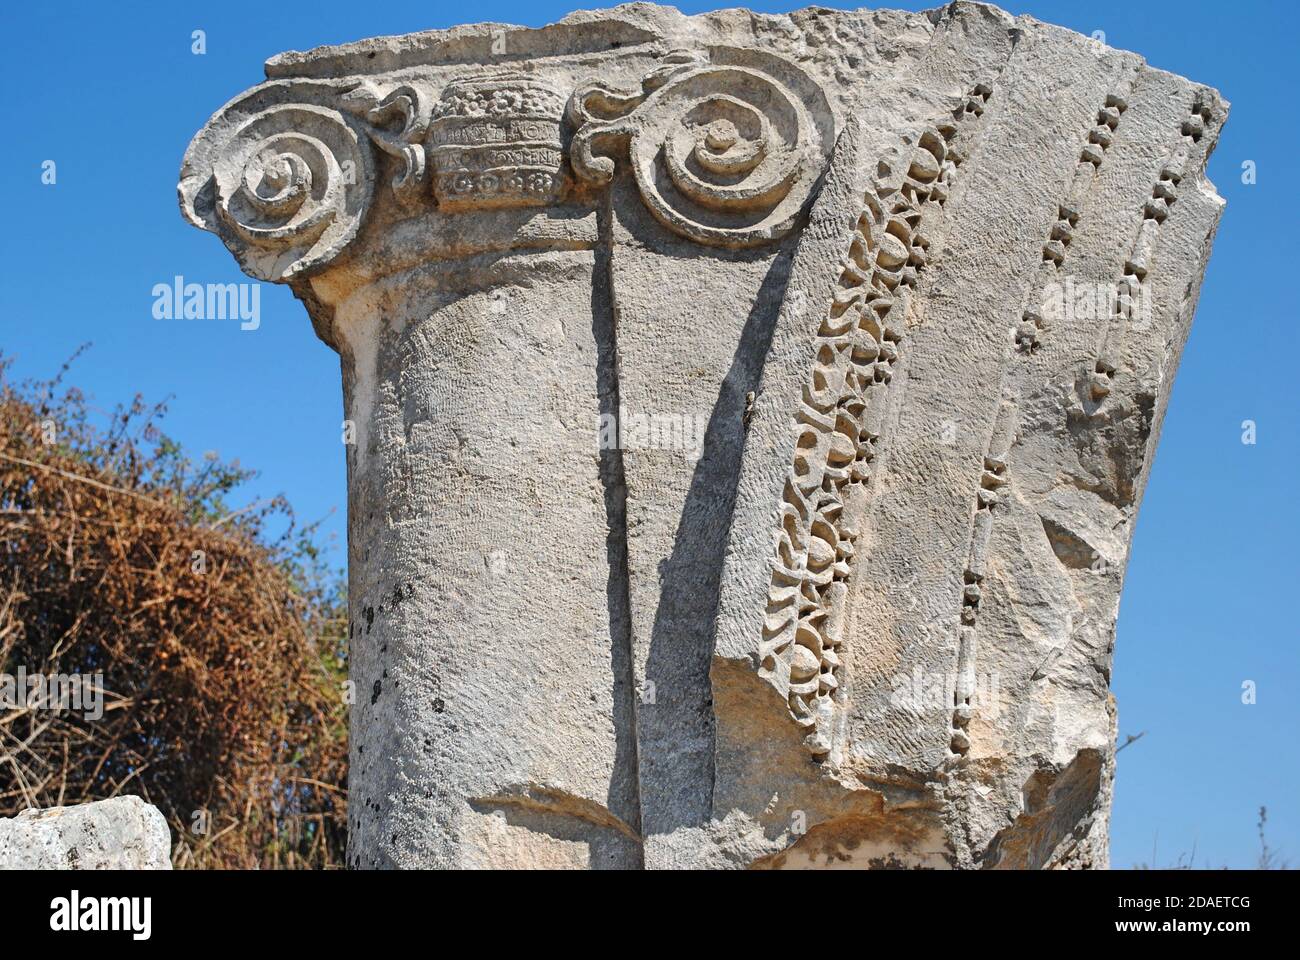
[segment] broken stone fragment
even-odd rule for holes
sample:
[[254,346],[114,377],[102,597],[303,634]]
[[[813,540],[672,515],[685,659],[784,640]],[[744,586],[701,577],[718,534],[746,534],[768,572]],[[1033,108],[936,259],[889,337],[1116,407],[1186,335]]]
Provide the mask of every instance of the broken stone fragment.
[[11,819],[0,819],[0,869],[81,870],[137,869],[171,869],[171,837],[165,818],[157,808],[134,796],[121,797],[73,806],[26,810]]
[[266,63],[267,79],[218,111],[189,146],[178,188],[185,217],[219,237],[251,276],[290,285],[340,360],[347,421],[352,680],[366,695],[351,711],[350,863],[354,867],[493,866],[653,867],[746,866],[1105,867],[1116,711],[1108,689],[1118,602],[1133,525],[1222,204],[1203,172],[1228,110],[1218,93],[1073,32],[962,1],[929,12],[804,10],[782,16],[727,10],[693,16],[646,3],[575,14],[539,30],[486,24],[282,54]]

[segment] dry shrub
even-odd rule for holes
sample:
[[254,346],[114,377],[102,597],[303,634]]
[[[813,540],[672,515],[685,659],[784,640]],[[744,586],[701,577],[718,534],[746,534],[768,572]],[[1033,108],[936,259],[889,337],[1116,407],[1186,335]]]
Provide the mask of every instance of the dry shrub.
[[[133,793],[160,807],[171,825],[177,868],[334,867],[345,865],[346,816],[345,609],[337,579],[331,579],[312,544],[315,529],[299,530],[280,499],[231,512],[224,499],[253,475],[209,456],[195,465],[157,427],[163,408],[136,403],[96,417],[79,391],[60,386],[67,365],[53,381],[13,384],[0,360],[0,674],[103,675],[103,718],[38,702],[0,710],[0,815]],[[287,530],[277,538],[266,533],[277,522]]]

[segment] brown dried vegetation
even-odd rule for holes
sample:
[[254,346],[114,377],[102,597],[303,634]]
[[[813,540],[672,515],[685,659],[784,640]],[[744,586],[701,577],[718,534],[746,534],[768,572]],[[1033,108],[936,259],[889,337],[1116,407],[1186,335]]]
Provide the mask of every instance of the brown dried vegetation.
[[224,499],[253,475],[212,456],[195,465],[157,427],[164,406],[146,408],[138,396],[132,406],[97,416],[79,391],[60,385],[65,369],[52,381],[13,383],[0,360],[0,674],[103,676],[102,718],[93,720],[86,710],[62,709],[20,690],[16,707],[0,705],[0,817],[28,808],[75,804],[129,793],[160,807],[171,825],[177,868],[334,867],[345,864],[346,805],[345,602],[313,543],[315,528],[297,528],[286,504],[278,499],[231,511]]

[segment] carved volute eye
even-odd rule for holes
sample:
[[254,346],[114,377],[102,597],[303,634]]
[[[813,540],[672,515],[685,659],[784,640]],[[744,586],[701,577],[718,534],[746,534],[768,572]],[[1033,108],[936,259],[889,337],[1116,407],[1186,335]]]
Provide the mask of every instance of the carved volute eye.
[[[274,218],[287,218],[302,205],[311,190],[312,182],[311,167],[300,152],[278,152],[273,148],[268,148],[246,166],[242,195],[252,207],[264,215]],[[301,152],[306,144],[296,144]]]
[[713,203],[723,207],[734,198],[728,196],[726,188],[734,185],[733,180],[753,171],[766,157],[769,124],[763,115],[748,105],[730,96],[720,95],[700,101],[667,136],[664,155],[675,184],[686,193],[706,205]]

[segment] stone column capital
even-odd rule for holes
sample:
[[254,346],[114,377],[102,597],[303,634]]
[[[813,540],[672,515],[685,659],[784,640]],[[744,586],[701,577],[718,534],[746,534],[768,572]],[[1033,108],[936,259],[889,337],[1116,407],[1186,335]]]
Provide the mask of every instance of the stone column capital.
[[1115,620],[1135,514],[1222,205],[1203,171],[1228,109],[1217,93],[1087,37],[975,2],[924,12],[810,9],[773,17],[732,9],[691,17],[648,3],[575,14],[540,30],[484,25],[286,53],[267,63],[267,80],[223,106],[189,146],[179,184],[184,215],[219,236],[250,275],[291,285],[340,359],[348,424],[350,675],[362,696],[351,711],[350,863],[355,866],[1105,866],[1116,715],[1108,687]]
[[[583,239],[580,221],[599,206],[618,167],[630,170],[644,205],[665,228],[706,247],[743,248],[770,244],[792,232],[826,166],[837,129],[822,87],[791,60],[770,52],[669,38],[615,17],[602,17],[584,31],[561,28],[420,34],[415,45],[374,41],[276,57],[266,65],[269,79],[229,101],[195,136],[184,157],[179,184],[180,205],[188,221],[219,236],[247,273],[261,280],[290,283],[317,275],[349,256],[381,251],[396,224],[418,219],[431,236],[414,258],[446,259],[479,252],[527,247],[530,230],[558,245]],[[549,33],[546,56],[528,56]],[[481,63],[466,51],[482,46]],[[569,224],[547,230],[550,220]]]

